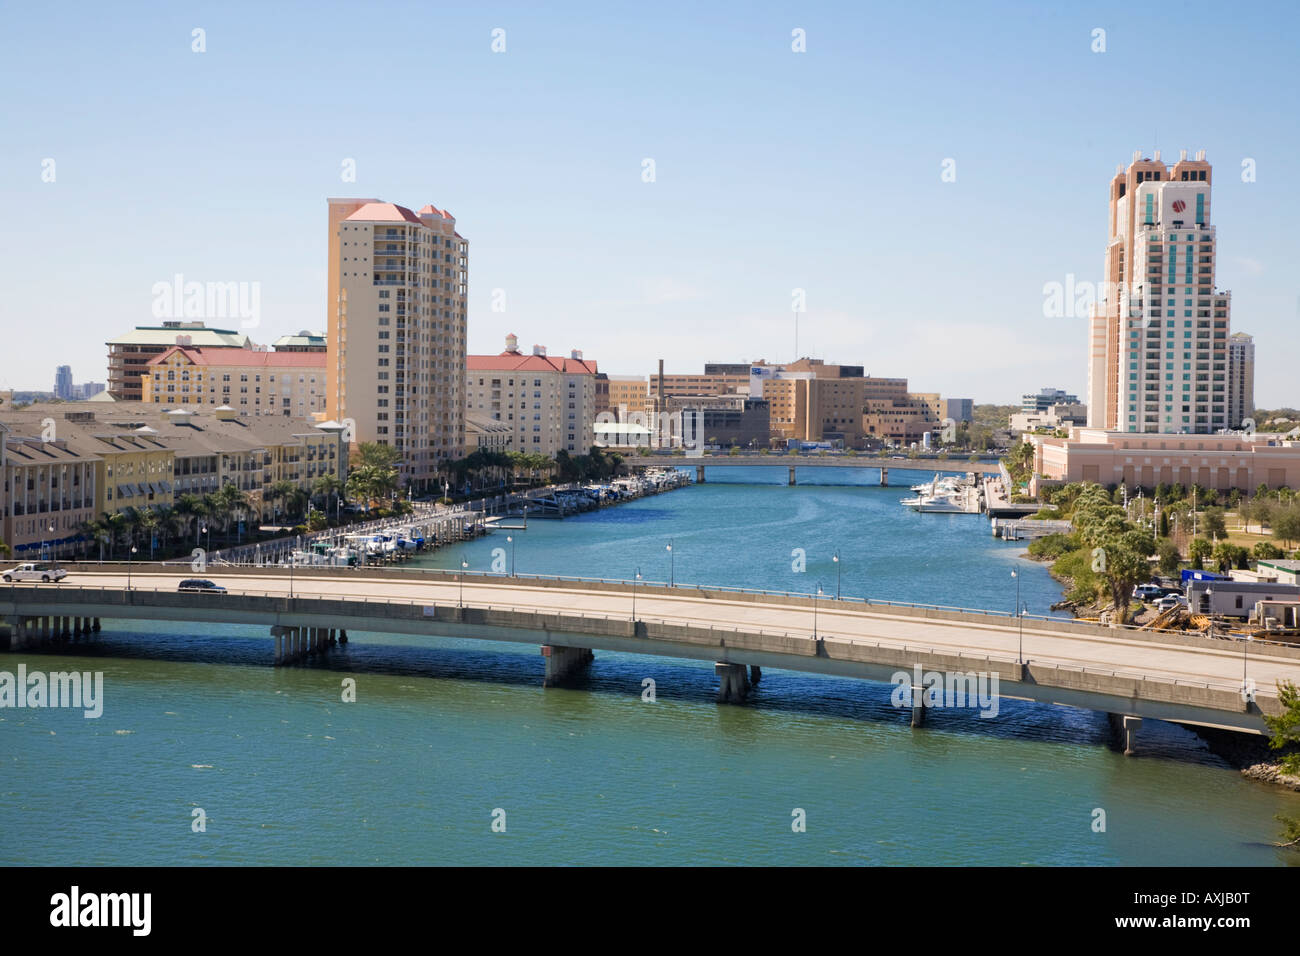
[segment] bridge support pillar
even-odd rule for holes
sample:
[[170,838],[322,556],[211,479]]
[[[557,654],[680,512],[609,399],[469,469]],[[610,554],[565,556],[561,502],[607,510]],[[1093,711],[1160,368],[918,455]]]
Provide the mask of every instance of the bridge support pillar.
[[93,619],[92,631],[96,632],[101,631],[101,620],[97,617]]
[[925,720],[925,687],[913,685],[911,689],[911,716],[910,723],[911,727],[916,728],[924,726]]
[[880,486],[884,487],[888,485],[888,466],[882,466],[880,470]]
[[41,626],[41,637],[42,643],[48,643],[51,635],[51,618],[47,616],[40,618]]
[[274,651],[273,660],[275,666],[281,666],[283,659],[283,646],[284,638],[283,636],[284,628],[278,625],[274,625],[269,629],[274,643]]
[[761,668],[757,665],[750,665],[750,681],[751,685],[757,685],[761,679]]
[[541,653],[545,660],[544,687],[558,686],[573,679],[576,675],[586,670],[594,658],[594,653],[587,648],[552,645],[542,645]]
[[1123,742],[1125,755],[1133,755],[1136,751],[1137,736],[1142,724],[1142,718],[1136,716],[1111,713],[1108,717],[1111,727],[1117,738]]
[[696,482],[701,484],[706,482],[705,467],[699,464],[696,468]]
[[12,651],[17,650],[20,645],[20,640],[21,618],[17,616],[12,616],[4,618],[8,629],[8,641],[7,650]]
[[715,662],[715,672],[719,678],[718,701],[722,703],[741,703],[745,700],[750,689],[750,684],[746,666],[742,664]]
[[345,645],[348,643],[348,638],[346,629],[341,629],[339,632],[339,636],[338,641],[340,644]]
[[72,636],[71,622],[71,618],[64,616],[59,619],[60,624],[59,637],[66,638]]
[[796,486],[796,468],[794,465],[790,465],[788,469],[788,486]]

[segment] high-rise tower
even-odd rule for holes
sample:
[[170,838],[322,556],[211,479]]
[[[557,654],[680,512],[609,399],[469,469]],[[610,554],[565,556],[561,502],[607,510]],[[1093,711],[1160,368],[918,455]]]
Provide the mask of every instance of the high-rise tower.
[[439,462],[464,457],[467,266],[467,241],[457,233],[455,217],[428,204],[416,212],[395,204],[372,199],[329,199],[329,250],[327,364],[329,417],[353,426],[351,441],[387,444],[401,452],[402,481],[422,491],[434,486]]
[[1088,397],[1088,426],[1114,431],[1160,433],[1213,433],[1229,425],[1226,403],[1230,294],[1214,288],[1216,239],[1211,217],[1211,167],[1202,151],[1189,161],[1185,150],[1173,167],[1165,166],[1158,150],[1150,160],[1136,153],[1127,169],[1118,168],[1111,184],[1109,240],[1105,257],[1105,285],[1091,316]]

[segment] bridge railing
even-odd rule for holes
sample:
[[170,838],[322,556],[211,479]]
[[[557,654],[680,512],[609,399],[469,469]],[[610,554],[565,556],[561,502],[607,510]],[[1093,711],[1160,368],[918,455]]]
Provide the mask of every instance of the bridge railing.
[[[494,612],[533,617],[540,615],[560,621],[572,621],[571,627],[550,629],[575,633],[592,632],[588,622],[597,621],[657,625],[661,628],[695,628],[717,634],[805,640],[819,638],[886,651],[956,658],[976,664],[983,661],[990,672],[995,663],[1012,668],[1020,662],[1008,656],[963,654],[959,649],[869,640],[833,631],[823,622],[809,622],[807,629],[767,630],[760,628],[721,626],[708,619],[685,617],[672,619],[639,615],[568,611],[563,609],[521,607],[517,604],[479,603],[458,598],[457,603],[381,597],[365,593],[333,590],[327,595],[294,596],[261,590],[227,590],[220,592],[200,592],[134,587],[129,590],[106,585],[79,585],[74,588],[12,584],[8,590],[17,607],[28,598],[56,596],[81,596],[78,592],[111,593],[122,598],[121,607],[132,606],[136,594],[173,598],[188,598],[191,604],[228,603],[238,599],[261,598],[294,603],[292,608],[280,609],[303,614],[312,613],[309,604],[356,600],[363,604],[414,609],[440,608]],[[1223,692],[1241,693],[1242,682],[1199,681],[1104,667],[1081,667],[1044,660],[1039,664],[1059,671]],[[155,601],[153,606],[178,606],[175,601]],[[1259,696],[1276,697],[1265,687],[1257,690]],[[743,646],[740,641],[733,641],[733,646]]]
[[[763,589],[711,584],[672,584],[662,581],[642,580],[635,583],[637,588],[654,588],[674,592],[730,592],[735,594],[819,600],[819,606],[832,610],[838,605],[861,605],[864,609],[893,607],[947,613],[975,615],[992,619],[1017,620],[1013,611],[843,595],[839,598],[794,590]],[[618,586],[630,589],[635,582],[625,578],[601,578],[572,575],[515,574],[467,569],[392,566],[340,567],[304,565],[294,570],[305,578],[322,574],[337,574],[341,577],[380,573],[386,576],[419,575],[434,576],[453,583],[460,577],[500,582],[512,580]],[[1075,625],[1094,628],[1100,633],[1142,637],[1154,635],[1206,636],[1172,628],[1152,628],[1134,624],[1112,625],[1060,615],[1028,614],[1022,615],[1024,621]],[[123,570],[130,564],[138,575],[149,575],[142,562],[83,562],[96,567],[107,566]],[[1252,644],[1295,649],[1298,644],[1252,637]],[[231,572],[254,570],[251,566],[230,565]],[[274,566],[257,570],[287,572],[287,567]],[[1214,638],[1226,641],[1240,640],[1229,635]]]

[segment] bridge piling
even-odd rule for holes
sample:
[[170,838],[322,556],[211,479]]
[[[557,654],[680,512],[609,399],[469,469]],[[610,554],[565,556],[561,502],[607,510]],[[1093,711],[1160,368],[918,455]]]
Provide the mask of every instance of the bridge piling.
[[1142,724],[1142,718],[1137,716],[1108,713],[1108,720],[1112,731],[1118,740],[1122,740],[1124,747],[1123,753],[1127,756],[1132,755],[1136,753],[1137,736]]
[[696,470],[696,484],[702,484],[706,482],[705,471],[705,467],[702,465],[697,465]]
[[761,668],[757,665],[750,665],[750,681],[751,685],[757,685],[761,679]]
[[541,645],[541,653],[545,660],[544,687],[559,686],[572,680],[587,669],[594,658],[594,652],[587,648],[553,645]]
[[880,471],[880,486],[884,487],[888,485],[888,466],[881,466]]
[[742,664],[736,664],[724,662],[715,662],[715,672],[719,678],[718,702],[723,703],[743,703],[751,689],[746,666]]
[[911,710],[910,727],[917,728],[924,726],[926,704],[924,687],[913,685],[911,689]]
[[788,486],[796,486],[796,468],[794,465],[790,465],[788,469]]

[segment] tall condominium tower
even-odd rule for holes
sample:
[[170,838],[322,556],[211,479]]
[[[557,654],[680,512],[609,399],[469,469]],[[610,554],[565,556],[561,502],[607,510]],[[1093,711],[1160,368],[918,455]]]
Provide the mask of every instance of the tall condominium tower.
[[1164,165],[1157,150],[1151,160],[1136,153],[1127,169],[1119,167],[1110,187],[1110,236],[1105,257],[1105,285],[1091,316],[1088,397],[1088,426],[1112,431],[1158,433],[1213,433],[1228,426],[1227,376],[1230,294],[1214,288],[1216,239],[1211,217],[1211,168],[1202,151],[1188,161],[1186,150],[1172,167]]
[[447,212],[426,204],[419,212],[376,199],[330,198],[329,205],[329,266],[327,316],[327,413],[333,419],[352,426],[351,441],[384,443],[400,451],[402,481],[421,492],[434,486],[439,462],[464,457],[467,266],[467,241],[456,232],[454,218]]
[[1253,416],[1254,412],[1253,386],[1255,349],[1252,337],[1245,333],[1235,333],[1228,338],[1228,377],[1227,428],[1240,428],[1244,420]]

